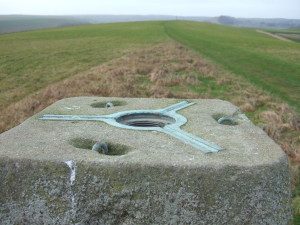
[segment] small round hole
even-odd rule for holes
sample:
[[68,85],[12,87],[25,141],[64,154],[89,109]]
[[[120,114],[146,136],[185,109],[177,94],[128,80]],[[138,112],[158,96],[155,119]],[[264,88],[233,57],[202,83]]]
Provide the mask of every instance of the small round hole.
[[[129,147],[121,144],[111,143],[113,142],[108,142],[104,141],[107,145],[108,149],[108,154],[106,155],[113,156],[124,155],[128,153],[129,151]],[[76,148],[89,150],[93,150],[92,149],[95,143],[97,143],[97,141],[91,139],[81,138],[74,138],[69,141],[70,144]],[[99,154],[103,154],[100,150]]]
[[217,121],[219,124],[226,125],[236,125],[236,123],[232,117],[222,117],[217,120]]
[[218,123],[222,125],[232,125],[230,126],[236,125],[238,124],[233,116],[230,116],[222,114],[216,114],[212,116],[217,122]]
[[95,102],[91,104],[91,107],[98,108],[108,108],[107,105],[109,103],[111,103],[114,107],[118,106],[122,106],[126,105],[126,102],[124,101],[104,101],[102,102]]

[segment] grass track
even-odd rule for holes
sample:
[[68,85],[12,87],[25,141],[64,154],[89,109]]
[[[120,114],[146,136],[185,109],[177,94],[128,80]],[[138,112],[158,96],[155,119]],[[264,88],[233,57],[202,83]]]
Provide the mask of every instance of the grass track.
[[170,37],[217,62],[227,69],[238,75],[245,77],[256,85],[261,87],[284,100],[300,112],[300,45],[297,43],[286,43],[258,33],[253,29],[236,28],[211,24],[186,21],[169,21],[164,23],[166,32]]

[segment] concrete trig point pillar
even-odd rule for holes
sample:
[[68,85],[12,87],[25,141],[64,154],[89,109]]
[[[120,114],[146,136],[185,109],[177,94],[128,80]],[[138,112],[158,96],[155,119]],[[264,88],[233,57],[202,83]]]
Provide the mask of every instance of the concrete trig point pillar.
[[[218,100],[193,100],[185,101],[173,99],[145,99],[81,97],[61,100],[13,129],[0,135],[0,170],[2,181],[0,185],[0,220],[4,224],[24,223],[69,224],[287,224],[291,223],[290,194],[290,182],[287,158],[281,149],[260,129],[256,127],[230,103]],[[108,154],[102,154],[91,150],[94,144],[100,141],[108,144]],[[228,121],[230,125],[221,124]]]

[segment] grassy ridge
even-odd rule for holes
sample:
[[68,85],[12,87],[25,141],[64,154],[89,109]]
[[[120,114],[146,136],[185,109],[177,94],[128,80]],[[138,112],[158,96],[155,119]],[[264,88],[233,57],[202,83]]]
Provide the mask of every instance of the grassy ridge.
[[118,57],[131,51],[162,42],[168,39],[160,23],[123,23],[67,27],[10,34],[4,34],[0,35],[0,105],[4,107],[23,98],[24,96],[37,91],[51,83],[55,82],[83,71],[107,61]]
[[245,77],[256,85],[262,87],[292,105],[300,112],[300,45],[296,43],[287,43],[258,33],[253,29],[245,29],[202,23],[181,21],[165,22],[165,27],[167,34],[174,39],[210,58],[222,65],[227,69],[241,76]]
[[237,28],[204,23],[185,21],[168,21],[166,22],[145,22],[123,23],[77,26],[0,35],[0,104],[4,107],[8,104],[18,101],[28,94],[33,93],[49,84],[83,71],[136,49],[163,42],[169,39],[168,35],[176,40],[210,58],[234,73],[245,77],[256,85],[262,87],[295,107],[300,113],[300,45],[296,43],[287,43],[258,33],[253,29]]

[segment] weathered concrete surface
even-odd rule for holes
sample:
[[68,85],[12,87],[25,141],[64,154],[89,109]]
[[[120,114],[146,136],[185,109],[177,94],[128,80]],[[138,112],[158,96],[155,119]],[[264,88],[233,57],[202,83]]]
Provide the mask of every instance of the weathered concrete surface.
[[[65,114],[104,115],[122,111],[140,109],[160,109],[181,101],[173,99],[129,99],[84,97],[61,100],[18,126],[0,135],[0,224],[291,224],[290,194],[290,182],[287,158],[283,152],[263,131],[256,127],[230,103],[218,100],[193,100],[196,104],[176,112],[188,118],[188,123],[181,129],[226,148],[226,150],[211,154],[206,154],[163,133],[148,131],[135,131],[113,127],[103,122],[67,121],[43,121],[38,119],[44,114]],[[71,141],[77,138],[83,138],[96,141],[101,140],[115,144],[125,145],[128,151],[125,155],[110,156],[75,147]],[[214,118],[225,115],[230,116],[234,114],[238,124],[234,126],[219,125]],[[127,105],[111,108],[92,108],[91,103],[114,101],[123,101]]]

